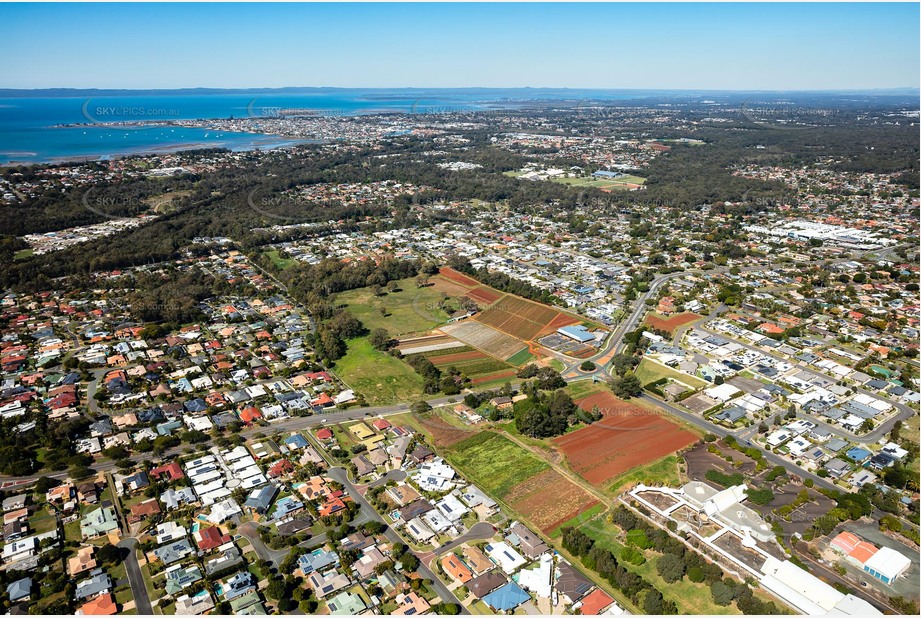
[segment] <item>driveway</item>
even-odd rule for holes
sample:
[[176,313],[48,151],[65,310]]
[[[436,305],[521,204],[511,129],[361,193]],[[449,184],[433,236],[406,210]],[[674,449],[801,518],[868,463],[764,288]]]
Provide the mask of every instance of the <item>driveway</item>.
[[480,540],[486,540],[490,539],[496,534],[496,530],[491,524],[484,522],[478,522],[471,527],[465,534],[433,550],[435,555],[441,555],[450,551],[456,547],[466,542]]
[[134,538],[128,538],[118,543],[117,547],[129,549],[129,553],[125,561],[126,571],[134,599],[138,615],[149,615],[153,614],[153,610],[136,555],[137,540]]
[[388,471],[384,476],[368,484],[367,487],[371,488],[386,484],[387,482],[392,481],[398,482],[404,480],[406,477],[406,472],[401,469]]

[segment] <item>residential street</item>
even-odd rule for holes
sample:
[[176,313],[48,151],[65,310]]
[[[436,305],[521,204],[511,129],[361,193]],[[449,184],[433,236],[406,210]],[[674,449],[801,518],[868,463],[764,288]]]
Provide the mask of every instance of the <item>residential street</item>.
[[128,549],[129,553],[125,560],[126,571],[127,575],[135,602],[136,611],[140,615],[149,615],[153,614],[153,610],[136,555],[137,541],[135,538],[127,538],[118,543],[118,547]]
[[[347,472],[343,467],[331,468],[328,472],[329,477],[341,483],[351,498],[361,506],[362,510],[368,512],[371,519],[386,524],[383,519],[350,481]],[[420,560],[418,572],[423,578],[431,580],[433,587],[443,602],[456,604],[462,607],[461,614],[470,614],[458,599],[434,573]],[[385,534],[392,543],[406,543],[388,524]]]

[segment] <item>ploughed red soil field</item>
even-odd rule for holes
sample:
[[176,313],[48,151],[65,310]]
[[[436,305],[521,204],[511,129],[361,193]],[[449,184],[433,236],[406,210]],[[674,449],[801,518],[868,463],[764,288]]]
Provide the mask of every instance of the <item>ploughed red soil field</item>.
[[583,409],[589,411],[596,406],[604,415],[603,419],[588,426],[555,439],[554,443],[562,451],[573,470],[595,486],[605,486],[610,480],[635,467],[651,462],[695,443],[698,439],[695,435],[683,429],[660,413],[627,403],[617,398],[613,394],[601,392],[575,402]]
[[553,469],[549,469],[515,486],[503,499],[507,503],[514,509],[529,518],[544,534],[550,534],[554,529],[599,503],[588,492]]
[[466,295],[480,305],[488,305],[497,301],[503,295],[499,291],[487,286],[480,286],[467,291]]
[[472,350],[463,352],[443,354],[430,357],[431,362],[437,366],[446,366],[467,361],[477,360],[491,358],[487,355],[479,350]]
[[480,282],[464,274],[449,267],[441,267],[438,274],[445,278],[470,287],[476,287],[481,285]]
[[647,316],[645,322],[650,326],[656,329],[670,333],[675,329],[686,324],[703,317],[694,313],[681,313],[665,318],[653,315]]

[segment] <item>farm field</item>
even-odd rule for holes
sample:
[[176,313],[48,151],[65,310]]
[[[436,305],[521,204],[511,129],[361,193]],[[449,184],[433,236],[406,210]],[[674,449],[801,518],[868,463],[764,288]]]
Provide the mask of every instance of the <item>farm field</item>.
[[696,389],[702,388],[710,384],[699,378],[672,369],[659,363],[644,358],[637,367],[635,373],[643,385],[653,382],[662,378],[669,378],[687,385]]
[[548,464],[502,435],[487,430],[452,445],[447,451],[449,460],[476,484],[504,502],[512,509],[528,519],[543,532],[548,533],[585,511],[594,507],[599,503],[588,493],[551,468]]
[[[441,300],[441,293],[433,286],[418,288],[414,279],[405,279],[397,282],[399,290],[376,297],[370,287],[346,291],[336,295],[336,303],[345,305],[352,314],[363,323],[368,330],[384,328],[393,336],[397,336],[429,330],[447,321],[448,317],[438,306]],[[385,309],[386,314],[382,314],[381,308]]]
[[522,350],[527,350],[526,346],[523,342],[484,324],[475,321],[468,320],[443,326],[441,330],[446,333],[490,355],[503,360],[513,357]]
[[[424,356],[440,369],[445,370],[452,366],[459,370],[477,386],[492,382],[501,382],[515,376],[516,370],[510,367],[508,363],[491,356],[480,350],[466,346],[458,348],[446,348],[425,352]],[[412,354],[412,349],[401,349],[406,354]]]
[[697,437],[665,418],[660,414],[620,400],[610,393],[600,392],[576,401],[581,408],[589,411],[597,406],[604,415],[603,419],[579,430],[554,439],[554,443],[560,448],[571,468],[593,485],[604,487],[614,478],[637,467],[650,463],[696,442]]
[[413,399],[422,395],[423,380],[411,367],[402,361],[373,348],[367,338],[362,337],[346,341],[348,349],[345,356],[337,361],[333,371],[344,382],[364,397],[369,405],[384,405]]
[[470,347],[455,339],[446,335],[434,334],[425,336],[399,340],[396,347],[404,354],[438,354],[444,351],[458,352],[470,350]]
[[449,448],[450,459],[485,490],[501,498],[507,495],[513,487],[540,473],[550,469],[550,465],[539,459],[507,438],[494,432],[484,431]]
[[481,285],[479,281],[449,267],[442,267],[439,271],[439,276],[468,288],[478,287]]
[[575,187],[591,187],[603,190],[622,190],[632,188],[631,186],[641,186],[645,184],[646,179],[641,177],[630,175],[626,175],[613,179],[598,179],[590,177],[584,178],[561,178],[553,179],[552,182]]
[[671,334],[675,329],[704,317],[694,313],[681,313],[666,317],[653,312],[647,315],[644,322],[655,329],[667,332]]
[[544,333],[550,333],[561,326],[578,323],[582,320],[563,313],[552,307],[514,296],[507,295],[484,311],[474,316],[475,320],[493,327],[523,341],[529,341]]

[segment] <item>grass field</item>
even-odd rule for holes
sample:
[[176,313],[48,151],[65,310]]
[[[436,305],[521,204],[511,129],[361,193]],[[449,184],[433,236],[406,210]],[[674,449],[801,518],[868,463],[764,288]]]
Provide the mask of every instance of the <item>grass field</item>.
[[290,258],[282,258],[278,250],[271,250],[264,253],[272,262],[275,267],[281,270],[283,270],[297,263],[297,260]]
[[681,485],[683,481],[680,477],[678,466],[678,456],[673,454],[650,463],[633,469],[615,478],[608,487],[608,491],[615,494],[626,485],[631,485],[642,482],[648,485],[664,485],[674,487]]
[[[658,574],[656,567],[657,553],[647,550],[645,554],[647,561],[639,566],[622,562],[625,568],[636,573],[659,590],[665,598],[676,602],[679,615],[736,614],[741,613],[733,606],[720,606],[713,602],[709,586],[703,583],[697,584],[691,582],[686,578],[671,584],[666,583]],[[625,546],[616,539],[621,531],[602,516],[582,525],[579,529],[595,540],[596,544],[610,551],[619,559]]]
[[564,390],[575,400],[580,399],[599,392],[611,392],[604,383],[596,382],[587,379],[567,384]]
[[513,365],[518,366],[525,364],[531,361],[534,357],[527,349],[523,349],[509,358],[508,357],[507,362]]
[[669,378],[687,385],[696,389],[702,388],[708,385],[706,381],[682,372],[676,371],[659,363],[644,358],[637,367],[635,372],[641,383],[644,385],[662,378]]
[[558,538],[562,533],[562,528],[569,527],[577,527],[583,523],[588,521],[606,511],[607,508],[604,504],[600,503],[585,511],[579,515],[562,524],[551,533],[551,538]]
[[412,400],[422,395],[423,379],[408,365],[400,360],[374,349],[365,337],[347,341],[348,350],[345,356],[337,361],[333,371],[350,387],[364,396],[369,405],[383,405]]
[[[385,294],[379,297],[375,297],[371,288],[361,288],[340,293],[336,297],[337,303],[346,305],[349,311],[369,329],[384,328],[393,336],[398,336],[426,331],[446,322],[449,316],[437,307],[441,300],[441,292],[431,286],[418,289],[414,279],[406,279],[397,282],[400,291]],[[386,313],[382,315],[381,308],[384,308]]]
[[591,187],[604,190],[621,189],[626,189],[627,184],[643,185],[647,179],[636,176],[629,175],[625,175],[614,179],[596,179],[591,177],[583,178],[563,178],[553,179],[552,182],[575,187]]
[[486,431],[451,446],[447,451],[450,461],[454,464],[467,476],[482,488],[503,498],[511,489],[520,483],[550,468],[548,464],[502,435]]

